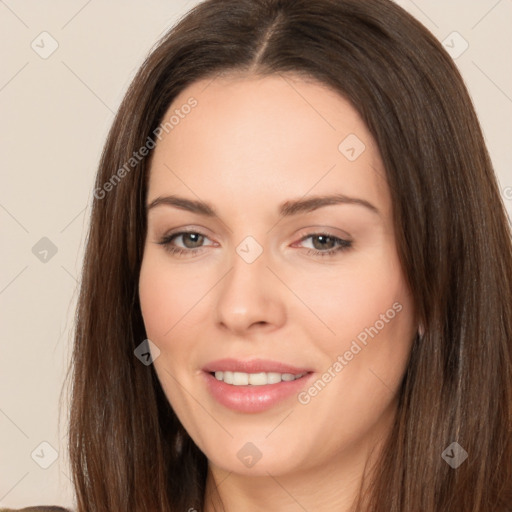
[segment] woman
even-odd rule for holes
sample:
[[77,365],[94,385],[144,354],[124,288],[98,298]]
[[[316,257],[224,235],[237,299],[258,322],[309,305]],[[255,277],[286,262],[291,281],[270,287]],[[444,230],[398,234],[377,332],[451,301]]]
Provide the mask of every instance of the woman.
[[98,172],[77,317],[70,430],[70,452],[79,512],[116,510],[201,511],[225,510],[420,511],[503,511],[511,509],[511,418],[512,252],[508,222],[476,115],[459,72],[435,38],[408,14],[388,0],[207,0],[195,8],[159,42],[131,84],[109,135]]

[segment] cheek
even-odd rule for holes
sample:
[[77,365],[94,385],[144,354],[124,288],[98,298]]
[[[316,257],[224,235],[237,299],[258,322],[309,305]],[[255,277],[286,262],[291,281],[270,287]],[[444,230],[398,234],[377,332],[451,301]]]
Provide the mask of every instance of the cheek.
[[359,412],[346,426],[354,429],[353,433],[375,422],[389,405],[397,392],[404,374],[416,328],[413,301],[406,284],[395,252],[389,247],[369,255],[331,275],[331,279],[324,279],[323,293],[310,293],[311,305],[335,334],[319,336],[311,329],[310,334],[325,357],[325,369],[336,375],[329,382],[327,391],[314,407],[328,407],[324,416],[332,414],[330,407],[339,408],[339,415],[348,410]]
[[329,273],[322,276],[313,276],[302,278],[297,283],[297,288],[306,299],[311,309],[329,328],[331,335],[326,331],[320,342],[325,352],[331,356],[349,349],[352,340],[370,338],[369,332],[375,334],[375,328],[379,333],[379,337],[383,338],[398,330],[410,330],[413,314],[411,301],[396,254],[390,248],[381,248],[363,258],[358,255],[334,271],[329,268]]
[[142,263],[139,281],[139,295],[142,313],[148,337],[162,341],[170,337],[178,323],[180,328],[188,322],[187,314],[205,292],[202,285],[198,286],[201,280],[195,278],[185,269],[179,272],[170,264],[165,254],[160,254],[155,249],[150,249],[145,255]]
[[142,314],[147,336],[153,342],[157,345],[161,352],[160,356],[154,361],[154,367],[165,394],[182,423],[186,424],[188,430],[194,431],[195,427],[186,421],[190,413],[190,405],[187,400],[187,394],[183,392],[182,387],[176,384],[177,380],[183,384],[186,389],[191,389],[189,362],[187,358],[190,353],[190,349],[187,336],[182,334],[188,331],[187,322],[190,318],[187,314],[198,300],[198,293],[202,292],[196,288],[197,283],[192,283],[189,275],[185,272],[177,272],[170,264],[165,254],[151,247],[145,253],[141,268],[139,283],[139,296]]
[[[161,265],[156,262],[152,262],[150,258],[145,258],[142,265],[139,283],[139,295],[142,314],[147,334],[150,339],[158,339],[162,337],[168,329],[172,327],[172,320],[173,312],[178,304],[175,300],[176,291],[174,287],[169,286]],[[170,304],[173,305],[171,309]]]
[[[366,421],[369,425],[383,412],[397,392],[405,371],[416,328],[414,321],[415,315],[412,297],[405,283],[397,258],[390,252],[381,258],[373,259],[371,263],[351,268],[350,275],[340,276],[340,281],[331,284],[330,292],[333,298],[325,312],[325,317],[336,333],[323,347],[330,365],[337,361],[342,365],[334,384],[328,392],[333,403],[338,403],[337,397],[343,396],[343,408],[359,412],[361,425]],[[327,393],[325,398],[329,401]]]

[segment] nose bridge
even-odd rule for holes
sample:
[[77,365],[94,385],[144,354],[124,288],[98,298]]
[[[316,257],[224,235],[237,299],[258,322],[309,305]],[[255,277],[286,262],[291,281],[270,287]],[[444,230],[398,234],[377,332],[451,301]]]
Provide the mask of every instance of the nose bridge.
[[277,284],[269,281],[276,279],[267,267],[270,263],[269,258],[269,252],[252,236],[247,236],[236,247],[231,259],[231,268],[222,283],[217,297],[216,308],[218,320],[228,328],[239,331],[244,330],[254,324],[278,324],[282,322],[284,317],[284,307]]

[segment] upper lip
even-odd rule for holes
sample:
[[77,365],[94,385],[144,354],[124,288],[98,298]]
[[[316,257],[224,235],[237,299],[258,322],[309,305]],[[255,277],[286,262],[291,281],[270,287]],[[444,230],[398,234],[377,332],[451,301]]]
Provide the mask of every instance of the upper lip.
[[259,373],[263,372],[268,373],[272,372],[281,373],[288,373],[296,375],[310,372],[311,370],[307,368],[302,368],[281,362],[263,359],[240,360],[230,358],[226,358],[213,361],[207,364],[203,367],[203,371],[211,373],[218,371],[226,371],[248,373]]

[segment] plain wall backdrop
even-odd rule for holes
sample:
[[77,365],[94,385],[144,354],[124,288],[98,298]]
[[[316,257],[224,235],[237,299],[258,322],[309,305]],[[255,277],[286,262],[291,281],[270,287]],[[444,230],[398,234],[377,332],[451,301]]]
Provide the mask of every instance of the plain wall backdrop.
[[[0,31],[2,63],[0,71],[1,155],[0,221],[2,240],[0,275],[1,346],[0,369],[0,505],[14,507],[47,504],[74,506],[66,449],[67,397],[63,386],[70,353],[75,305],[95,174],[106,135],[126,89],[153,44],[183,15],[199,1],[195,0],[106,1],[94,0],[37,2],[0,0]],[[512,176],[510,149],[512,138],[512,0],[402,0],[397,2],[426,26],[447,47],[466,81],[481,122],[507,208],[512,215]]]

